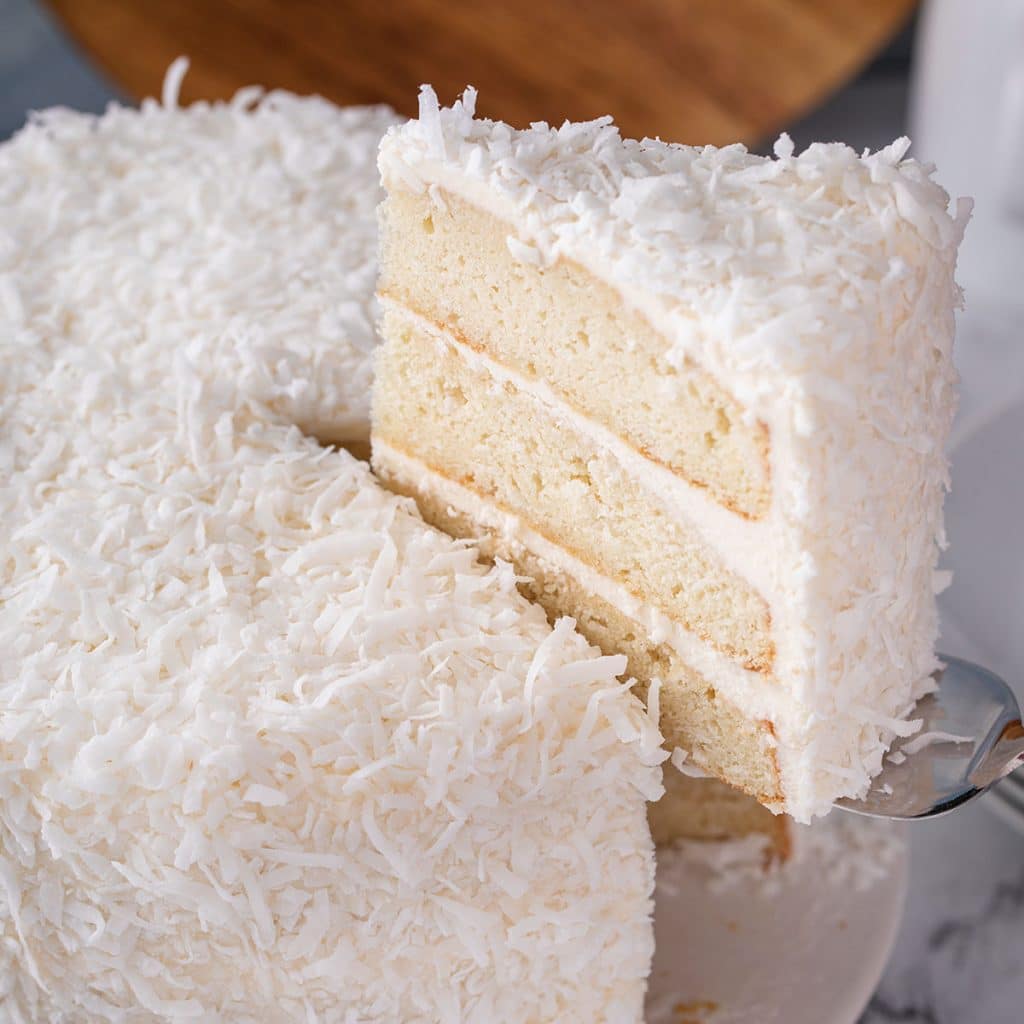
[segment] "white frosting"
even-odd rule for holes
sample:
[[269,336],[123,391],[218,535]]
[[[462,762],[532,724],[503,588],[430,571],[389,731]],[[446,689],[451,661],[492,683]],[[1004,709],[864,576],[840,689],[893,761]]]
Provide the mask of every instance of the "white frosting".
[[[411,503],[382,492],[363,464],[304,437],[291,421],[312,392],[287,388],[287,369],[310,347],[361,373],[344,343],[344,288],[332,293],[363,241],[345,236],[348,173],[352,128],[367,144],[383,113],[349,112],[283,95],[177,110],[172,80],[166,108],[112,109],[100,119],[50,111],[0,150],[0,701],[0,1010],[3,1021],[395,1022],[639,1021],[652,948],[653,855],[644,802],[660,793],[661,735],[617,675],[625,659],[598,657],[564,620],[554,628],[517,593],[510,566],[481,567],[472,548],[423,525]],[[330,373],[309,387],[327,401]],[[236,372],[264,364],[270,377]]]
[[952,277],[956,250],[970,207],[964,200],[950,216],[947,196],[921,164],[905,159],[907,139],[862,156],[841,144],[813,145],[797,156],[784,136],[773,159],[749,154],[743,146],[696,148],[622,139],[609,118],[554,129],[540,123],[525,131],[474,117],[472,89],[452,107],[440,110],[432,90],[425,88],[418,119],[387,132],[378,159],[386,187],[421,191],[443,187],[509,221],[510,252],[540,266],[564,256],[580,263],[614,287],[664,335],[669,358],[701,364],[770,430],[773,497],[770,519],[775,586],[772,604],[777,679],[802,711],[796,721],[777,729],[788,810],[802,820],[826,811],[837,796],[864,794],[890,740],[930,682],[937,626],[933,574],[942,537],[941,508],[947,473],[943,445],[954,412],[953,311],[961,297]]

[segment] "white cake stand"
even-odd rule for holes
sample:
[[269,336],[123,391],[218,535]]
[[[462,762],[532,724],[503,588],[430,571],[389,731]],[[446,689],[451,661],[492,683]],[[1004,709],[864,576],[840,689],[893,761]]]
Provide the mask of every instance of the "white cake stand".
[[[646,1012],[646,1024],[854,1024],[866,1006],[881,977],[893,945],[902,914],[907,882],[907,854],[903,826],[886,824],[888,847],[884,869],[872,868],[877,877],[866,880],[837,869],[836,850],[826,846],[766,878],[747,872],[731,880],[688,863],[671,862],[675,851],[659,858],[655,919],[656,951]],[[842,827],[858,831],[880,825],[849,817]],[[871,857],[872,842],[865,842],[858,856]]]

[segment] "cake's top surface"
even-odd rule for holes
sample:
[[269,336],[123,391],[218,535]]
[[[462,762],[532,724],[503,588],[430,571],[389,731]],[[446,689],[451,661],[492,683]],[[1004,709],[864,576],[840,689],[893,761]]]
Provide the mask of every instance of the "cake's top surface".
[[669,316],[680,357],[700,348],[701,361],[713,371],[730,370],[747,378],[738,384],[747,400],[775,387],[779,374],[822,375],[823,388],[833,375],[825,372],[860,333],[862,310],[885,303],[887,289],[937,252],[943,262],[953,259],[970,204],[949,215],[947,194],[931,180],[929,168],[905,157],[910,141],[902,138],[880,152],[859,154],[844,144],[814,144],[798,155],[785,135],[776,144],[774,158],[752,154],[742,145],[697,148],[651,140],[624,140],[610,117],[553,128],[540,122],[525,130],[474,116],[476,93],[470,88],[449,108],[440,108],[432,88],[421,89],[419,119],[390,129],[381,144],[380,165],[386,184],[414,189],[450,185],[514,218],[520,239],[511,242],[520,258],[545,263],[563,256],[585,263],[630,293],[638,305]]
[[[387,107],[338,108],[320,99],[247,88],[229,103],[176,105],[177,84],[186,67],[180,61],[169,73],[164,104],[147,99],[139,111],[113,105],[99,118],[59,108],[33,115],[28,125],[0,150],[0,281],[9,306],[17,301],[12,270],[18,260],[48,261],[78,292],[58,296],[67,304],[88,288],[110,287],[121,323],[157,323],[168,345],[180,349],[213,381],[265,402],[277,413],[325,441],[367,438],[370,354],[375,343],[376,209],[380,194],[375,152],[384,130],[398,119]],[[93,322],[67,323],[68,335],[83,344],[100,328]]]
[[[385,493],[348,453],[323,449],[290,424],[294,396],[242,386],[230,370],[245,344],[287,345],[318,322],[325,353],[344,316],[327,287],[351,272],[362,282],[362,237],[345,240],[343,211],[350,152],[342,129],[376,133],[383,112],[348,112],[278,94],[252,107],[252,94],[229,105],[111,110],[100,120],[52,111],[0,150],[0,512],[0,970],[21,1020],[480,1021],[638,1019],[650,954],[653,857],[644,801],[659,791],[660,735],[617,675],[624,659],[598,657],[564,620],[554,628],[519,595],[509,566],[481,567],[472,548],[423,525],[410,502]],[[328,279],[314,271],[317,258],[337,269]]]

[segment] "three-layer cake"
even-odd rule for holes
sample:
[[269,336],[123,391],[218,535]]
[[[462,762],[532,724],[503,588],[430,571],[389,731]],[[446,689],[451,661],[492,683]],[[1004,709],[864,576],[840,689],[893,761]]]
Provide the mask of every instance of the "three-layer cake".
[[374,467],[394,489],[416,496],[427,519],[458,535],[484,535],[490,554],[511,560],[549,613],[574,615],[585,635],[608,651],[623,651],[641,683],[659,678],[662,731],[694,764],[802,820],[825,811],[836,797],[864,792],[894,734],[913,729],[906,719],[935,669],[936,593],[946,467],[943,446],[954,408],[952,359],[955,253],[968,211],[947,212],[948,198],[900,143],[862,156],[843,145],[814,145],[798,156],[784,136],[771,159],[751,154],[743,146],[695,148],[622,139],[609,119],[522,131],[474,116],[474,92],[445,110],[425,87],[418,119],[390,130],[381,146],[383,348],[378,356],[373,425]]

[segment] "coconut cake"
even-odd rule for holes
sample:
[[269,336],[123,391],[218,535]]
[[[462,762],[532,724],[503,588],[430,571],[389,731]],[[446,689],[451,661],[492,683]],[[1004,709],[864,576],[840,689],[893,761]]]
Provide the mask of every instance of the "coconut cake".
[[611,119],[522,130],[475,116],[474,90],[446,109],[425,86],[418,119],[389,130],[382,142],[381,279],[383,348],[378,352],[372,423],[373,466],[391,488],[416,498],[426,518],[458,536],[483,536],[486,550],[517,565],[528,592],[554,615],[572,614],[587,637],[608,652],[623,652],[641,682],[661,681],[662,730],[687,761],[803,821],[827,811],[836,797],[863,795],[893,736],[914,731],[911,708],[932,685],[946,467],[943,445],[954,412],[954,257],[969,209],[956,207],[900,140],[875,154],[819,143],[798,154],[785,136],[767,158],[739,146],[697,148],[621,138]]

